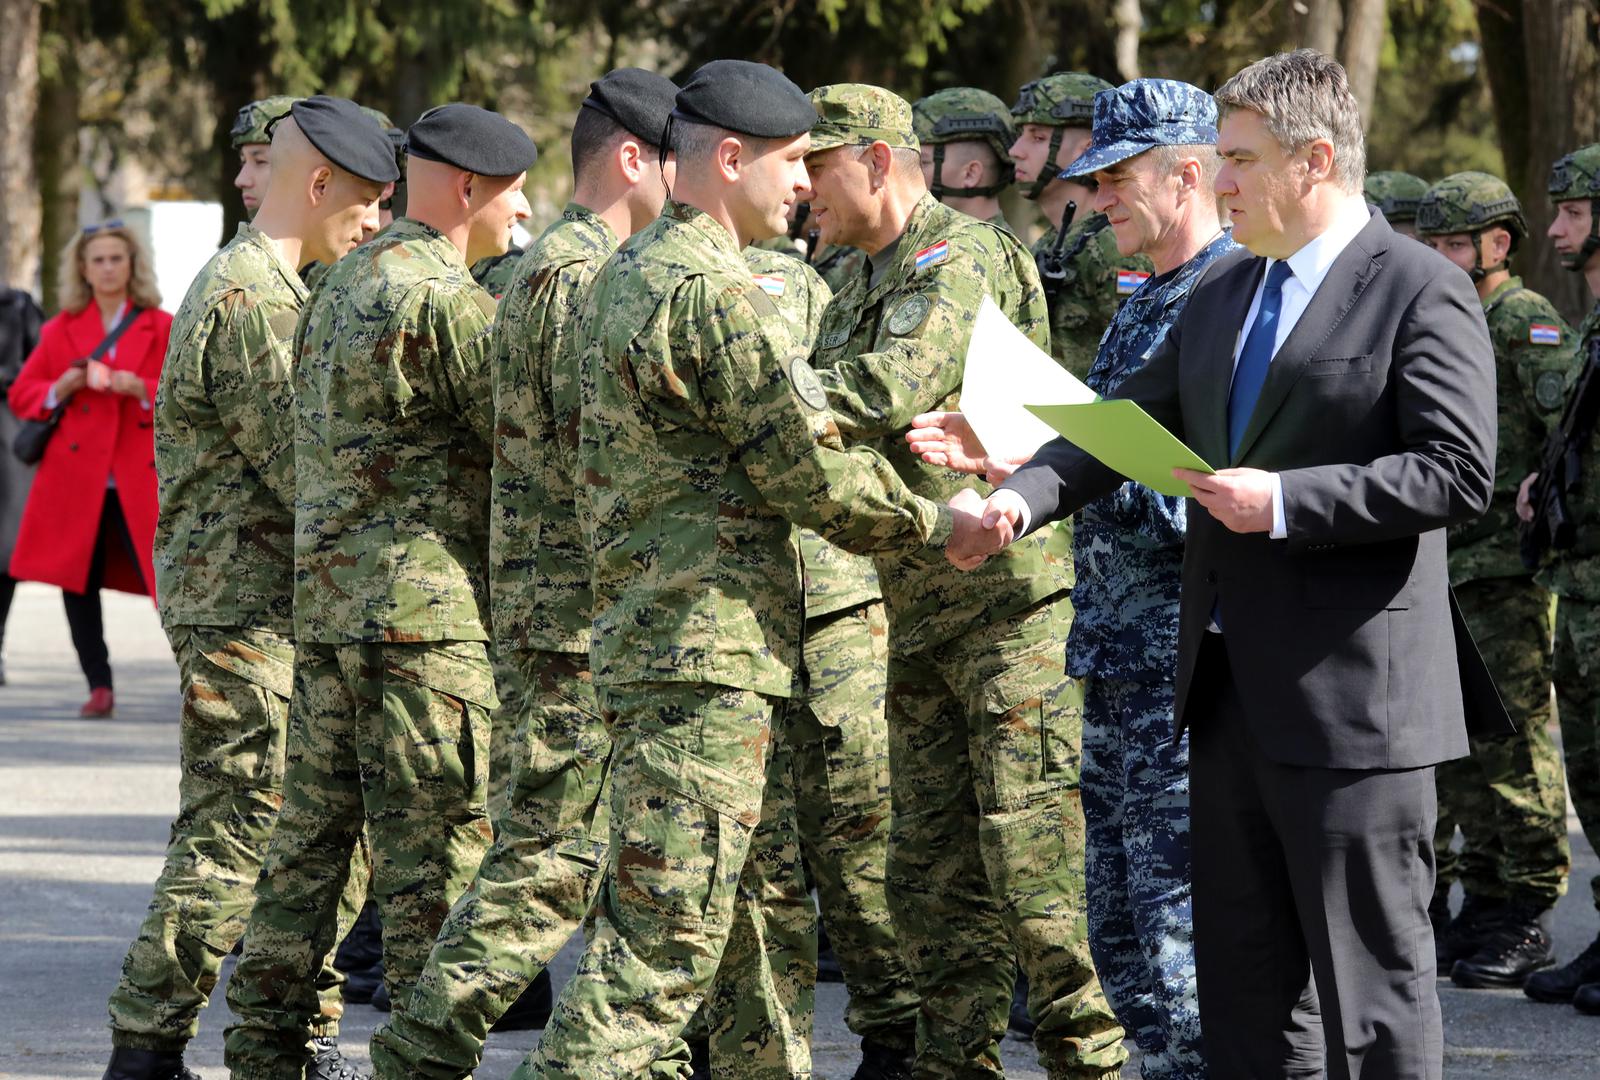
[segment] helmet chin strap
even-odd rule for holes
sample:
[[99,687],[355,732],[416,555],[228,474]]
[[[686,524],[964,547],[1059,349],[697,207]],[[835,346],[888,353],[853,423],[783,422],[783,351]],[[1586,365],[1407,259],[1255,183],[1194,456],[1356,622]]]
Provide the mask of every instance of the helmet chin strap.
[[1595,252],[1600,250],[1600,196],[1590,198],[1591,228],[1588,236],[1572,263],[1566,268],[1580,273]]
[[933,147],[933,177],[928,190],[937,199],[942,200],[946,194],[960,198],[981,197],[997,195],[1004,191],[1011,183],[1012,168],[1002,166],[1002,180],[998,183],[980,187],[958,188],[949,187],[944,184],[942,174],[946,143],[936,143]]
[[1509,268],[1509,257],[1490,267],[1484,267],[1483,262],[1483,247],[1485,232],[1481,231],[1473,234],[1474,260],[1474,265],[1468,272],[1470,277],[1475,283],[1484,280],[1489,274],[1498,272]]
[[1056,163],[1056,158],[1062,143],[1065,129],[1060,126],[1053,126],[1047,154],[1044,159],[1044,164],[1039,174],[1027,189],[1023,193],[1024,197],[1030,200],[1038,200],[1060,170]]

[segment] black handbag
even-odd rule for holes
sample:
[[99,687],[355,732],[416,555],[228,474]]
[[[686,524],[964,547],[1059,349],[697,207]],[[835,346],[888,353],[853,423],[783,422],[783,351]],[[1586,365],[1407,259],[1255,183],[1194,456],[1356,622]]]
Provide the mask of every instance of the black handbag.
[[[66,402],[57,405],[45,420],[31,419],[23,420],[13,441],[12,450],[16,458],[24,464],[33,465],[42,459],[49,441],[66,409]],[[107,334],[84,362],[100,360],[141,312],[141,308],[133,307]]]

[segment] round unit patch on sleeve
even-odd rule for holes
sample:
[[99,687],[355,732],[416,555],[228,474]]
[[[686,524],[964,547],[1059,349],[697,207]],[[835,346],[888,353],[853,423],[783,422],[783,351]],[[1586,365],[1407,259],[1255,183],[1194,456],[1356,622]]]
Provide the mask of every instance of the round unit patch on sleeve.
[[1566,385],[1563,373],[1556,371],[1547,371],[1540,374],[1535,381],[1534,388],[1535,400],[1541,408],[1552,411],[1561,407],[1564,401]]
[[889,332],[897,336],[904,336],[918,329],[926,319],[931,309],[931,302],[927,296],[919,293],[908,297],[898,305],[890,315],[886,325]]
[[816,373],[803,355],[796,355],[784,367],[797,394],[806,405],[818,411],[827,409],[828,403],[826,391]]

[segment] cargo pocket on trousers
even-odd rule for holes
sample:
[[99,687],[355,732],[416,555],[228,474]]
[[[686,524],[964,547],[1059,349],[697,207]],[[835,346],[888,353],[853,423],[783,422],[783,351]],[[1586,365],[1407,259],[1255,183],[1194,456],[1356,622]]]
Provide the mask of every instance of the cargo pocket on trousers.
[[384,791],[414,809],[456,813],[465,808],[485,813],[489,761],[488,746],[491,713],[498,707],[492,671],[481,643],[461,642],[403,649],[384,645],[383,702]]
[[281,790],[284,776],[288,705],[293,683],[292,649],[288,656],[271,654],[246,639],[197,627],[190,632],[190,644],[205,663],[191,672],[184,689],[182,746],[185,772],[197,776],[213,775],[252,789]]
[[693,928],[728,916],[761,806],[762,784],[741,779],[676,746],[649,739],[633,746],[614,774],[615,898],[632,913],[634,925]]
[[1039,795],[1077,782],[1081,747],[1082,686],[1064,672],[1064,657],[1057,652],[1054,656],[1039,655],[1015,661],[1005,671],[983,684],[980,696],[988,727],[981,735],[982,746],[974,755],[980,807],[986,810],[1020,807]]

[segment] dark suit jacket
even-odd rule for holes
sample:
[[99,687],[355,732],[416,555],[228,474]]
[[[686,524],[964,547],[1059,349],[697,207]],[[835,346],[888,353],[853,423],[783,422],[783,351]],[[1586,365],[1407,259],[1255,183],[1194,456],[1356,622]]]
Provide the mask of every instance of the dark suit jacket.
[[[1249,467],[1281,473],[1287,540],[1231,532],[1191,499],[1182,583],[1176,714],[1181,729],[1199,650],[1215,603],[1220,613],[1235,681],[1263,752],[1280,763],[1333,768],[1408,768],[1433,764],[1467,753],[1462,684],[1473,688],[1469,706],[1509,727],[1481,661],[1453,615],[1446,568],[1445,528],[1483,514],[1490,499],[1496,431],[1494,358],[1479,299],[1467,275],[1429,248],[1395,234],[1377,213],[1337,259],[1274,359],[1236,457],[1229,461],[1226,413],[1236,339],[1266,264],[1243,250],[1214,263],[1148,365],[1124,382],[1115,396],[1133,399],[1215,467]],[[1033,527],[1068,515],[1124,479],[1059,438],[1004,484],[1027,499]]]

